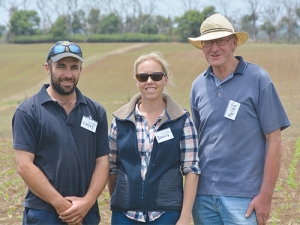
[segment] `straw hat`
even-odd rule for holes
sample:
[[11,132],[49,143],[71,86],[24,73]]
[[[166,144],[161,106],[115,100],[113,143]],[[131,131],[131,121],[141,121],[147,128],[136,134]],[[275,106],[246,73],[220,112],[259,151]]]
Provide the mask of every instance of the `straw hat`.
[[205,20],[202,24],[200,28],[200,36],[196,38],[188,38],[188,40],[191,44],[200,49],[202,49],[202,41],[205,41],[217,39],[228,36],[234,34],[236,35],[237,39],[237,44],[238,46],[246,42],[248,38],[248,33],[246,32],[235,32],[233,27],[229,21],[222,15],[218,13],[212,15]]

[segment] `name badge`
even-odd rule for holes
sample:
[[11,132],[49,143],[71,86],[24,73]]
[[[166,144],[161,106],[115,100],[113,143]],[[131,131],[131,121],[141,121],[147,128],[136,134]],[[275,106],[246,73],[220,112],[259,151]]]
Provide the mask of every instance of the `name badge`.
[[81,123],[81,127],[82,127],[95,133],[96,131],[97,126],[98,122],[94,120],[93,120],[91,116],[87,117],[88,116],[83,116]]
[[166,129],[159,131],[156,133],[156,138],[158,143],[160,143],[174,138],[170,128],[166,128]]
[[237,114],[240,106],[240,103],[230,100],[229,101],[229,102],[226,109],[224,116],[224,117],[228,118],[232,120],[235,120]]

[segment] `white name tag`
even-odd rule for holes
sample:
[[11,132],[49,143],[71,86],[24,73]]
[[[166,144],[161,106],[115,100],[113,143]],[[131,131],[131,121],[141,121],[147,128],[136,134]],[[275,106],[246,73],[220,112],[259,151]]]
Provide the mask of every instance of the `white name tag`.
[[81,123],[81,127],[82,127],[95,133],[97,126],[98,122],[92,119],[90,115],[89,117],[83,116]]
[[170,128],[166,128],[166,129],[159,131],[156,133],[156,138],[158,143],[160,143],[174,138]]
[[224,116],[224,117],[228,118],[232,120],[235,120],[237,114],[240,106],[240,103],[230,100],[229,100]]

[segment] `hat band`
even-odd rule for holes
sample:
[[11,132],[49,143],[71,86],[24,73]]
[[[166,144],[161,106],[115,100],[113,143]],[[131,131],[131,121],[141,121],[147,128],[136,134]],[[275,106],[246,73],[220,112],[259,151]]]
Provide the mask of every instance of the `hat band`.
[[209,29],[202,32],[201,35],[208,34],[209,33],[220,32],[224,31],[227,32],[234,33],[232,29],[222,28],[211,28],[213,29]]

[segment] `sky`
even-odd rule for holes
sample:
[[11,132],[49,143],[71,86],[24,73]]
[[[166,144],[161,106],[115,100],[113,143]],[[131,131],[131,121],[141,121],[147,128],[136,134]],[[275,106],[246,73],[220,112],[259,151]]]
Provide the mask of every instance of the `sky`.
[[[194,7],[196,4],[198,11],[202,11],[204,7],[210,5],[214,5],[217,11],[225,15],[224,8],[225,10],[224,3],[228,4],[226,6],[227,13],[231,16],[236,15],[241,13],[246,14],[250,8],[244,0],[230,0],[232,1],[224,0],[142,0],[144,6],[143,10],[147,12],[148,7],[150,1],[155,1],[156,8],[155,9],[155,14],[163,15],[167,17],[170,16],[172,19],[176,16],[182,16],[184,12],[188,9],[186,5],[188,2],[192,2]],[[8,23],[9,17],[7,9],[1,6],[1,4],[6,6],[8,8],[13,4],[19,8],[17,9],[23,9],[24,5],[23,2],[26,2],[27,9],[33,9],[39,11],[35,5],[36,0],[0,0],[0,25],[5,25]],[[84,2],[87,0],[77,0],[81,6],[80,2]],[[60,0],[53,0],[58,2],[62,0]],[[223,2],[224,4],[219,3]]]

